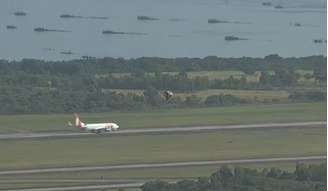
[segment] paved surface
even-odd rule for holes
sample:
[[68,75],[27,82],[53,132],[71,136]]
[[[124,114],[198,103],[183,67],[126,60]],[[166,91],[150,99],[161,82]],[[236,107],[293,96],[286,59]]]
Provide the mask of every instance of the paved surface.
[[11,191],[67,191],[86,190],[94,190],[105,189],[109,189],[128,188],[136,188],[141,186],[145,183],[124,183],[126,184],[121,184],[103,185],[96,185],[78,186],[61,187],[43,188],[38,188],[24,189],[20,189],[8,190]]
[[145,182],[153,179],[148,178],[148,179],[144,178],[136,179],[138,178],[131,179],[133,178],[127,179],[102,179],[98,178],[92,179],[74,179],[70,178],[64,179],[55,179],[51,178],[39,179],[29,179],[24,178],[22,179],[18,178],[16,179],[4,179],[0,180],[0,185],[3,184],[8,184],[27,183],[75,183],[94,184],[119,184],[128,183]]
[[213,165],[228,164],[233,164],[256,163],[272,162],[293,161],[317,160],[326,159],[326,156],[311,156],[295,157],[273,158],[262,158],[246,159],[228,160],[206,161],[197,161],[177,162],[155,163],[148,163],[132,164],[116,165],[94,166],[72,167],[52,168],[36,169],[22,170],[0,171],[0,175],[28,174],[39,173],[62,172],[86,171],[103,170],[131,169],[154,168],[176,167],[191,166]]
[[[283,123],[270,123],[258,124],[236,125],[231,125],[209,126],[201,126],[183,127],[161,128],[136,129],[124,129],[113,132],[106,133],[102,134],[116,135],[140,134],[164,133],[192,132],[211,131],[216,131],[230,129],[241,129],[262,128],[287,127],[292,127],[317,126],[326,125],[326,121],[316,121],[312,122],[305,122]],[[92,135],[97,136],[97,134],[93,133],[84,132],[78,133],[57,133],[51,132],[53,133],[27,133],[5,134],[0,134],[0,140],[11,139],[19,139],[38,138],[61,137],[72,137]]]

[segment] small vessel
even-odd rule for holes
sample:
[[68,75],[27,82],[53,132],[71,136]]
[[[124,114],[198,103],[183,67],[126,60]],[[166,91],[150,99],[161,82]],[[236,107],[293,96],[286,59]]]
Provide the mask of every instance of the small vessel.
[[63,14],[59,16],[61,17],[59,18],[83,18],[85,17],[75,15],[67,14]]
[[49,29],[41,27],[34,28],[34,31],[37,32],[72,32],[68,30],[53,29]]
[[69,50],[70,51],[61,51],[60,54],[69,55],[75,54],[73,52]]
[[9,29],[17,29],[17,27],[13,25],[7,25],[6,28]]
[[146,21],[147,20],[159,20],[159,18],[157,18],[146,16],[137,16],[137,19],[140,20]]
[[225,40],[228,41],[242,40],[249,40],[245,38],[240,38],[235,36],[225,36]]
[[34,31],[37,32],[46,32],[51,30],[40,27],[37,27],[39,28],[34,28]]
[[272,6],[272,3],[270,2],[262,2],[262,6]]
[[299,27],[302,26],[301,23],[295,22],[294,25],[295,27]]
[[327,40],[319,39],[314,39],[313,42],[316,43],[327,43]]
[[21,11],[14,12],[14,15],[17,16],[26,16],[27,14],[27,13],[22,11]]
[[214,19],[208,19],[208,23],[212,24],[217,23],[228,23],[230,22],[222,20]]
[[104,34],[125,34],[125,32],[121,32],[109,30],[105,30],[101,32]]

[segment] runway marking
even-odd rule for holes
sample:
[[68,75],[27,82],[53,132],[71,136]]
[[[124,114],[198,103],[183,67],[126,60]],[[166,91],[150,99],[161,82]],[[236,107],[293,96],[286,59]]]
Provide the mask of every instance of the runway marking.
[[[136,129],[132,129],[120,130],[103,134],[116,135],[141,134],[162,133],[187,132],[191,132],[214,131],[240,129],[263,128],[267,128],[298,127],[326,125],[326,121],[315,121],[313,122],[305,122],[283,123],[273,123],[257,124],[235,125],[226,125],[204,126],[180,127],[156,128]],[[24,139],[39,138],[62,137],[88,136],[92,135],[96,136],[96,133],[82,132],[80,133],[26,133],[4,134],[0,134],[0,140],[13,139]]]

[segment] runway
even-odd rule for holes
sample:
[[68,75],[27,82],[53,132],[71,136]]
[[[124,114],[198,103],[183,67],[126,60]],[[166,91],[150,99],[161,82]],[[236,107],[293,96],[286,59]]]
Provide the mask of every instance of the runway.
[[237,164],[256,163],[279,162],[295,161],[318,160],[322,160],[326,159],[326,155],[320,156],[305,156],[295,157],[273,158],[262,158],[244,159],[226,160],[204,161],[194,161],[176,162],[154,163],[127,164],[117,165],[94,166],[72,167],[49,168],[39,169],[16,170],[4,171],[0,171],[0,175],[7,175],[28,174],[43,173],[66,172],[88,171],[103,170],[109,170],[132,169],[156,168],[176,167],[195,166],[217,165],[230,164]]
[[39,188],[23,189],[19,189],[7,190],[10,191],[67,191],[86,190],[95,190],[106,189],[110,189],[129,188],[136,188],[140,187],[145,183],[122,183],[124,184],[119,184],[101,185],[94,185],[76,186],[69,186],[61,187],[43,188]]
[[[326,121],[314,121],[312,122],[305,122],[283,123],[270,123],[256,124],[234,125],[229,125],[207,126],[203,126],[181,127],[154,128],[138,129],[124,129],[116,131],[105,133],[102,134],[113,136],[118,135],[141,134],[167,133],[190,132],[214,131],[216,131],[231,129],[241,129],[264,128],[285,128],[292,127],[319,126],[326,125]],[[50,133],[24,133],[4,134],[0,134],[0,140],[19,139],[42,138],[69,137],[88,136],[92,135],[97,137],[97,134],[88,132],[68,133],[63,132],[59,133],[52,132]]]

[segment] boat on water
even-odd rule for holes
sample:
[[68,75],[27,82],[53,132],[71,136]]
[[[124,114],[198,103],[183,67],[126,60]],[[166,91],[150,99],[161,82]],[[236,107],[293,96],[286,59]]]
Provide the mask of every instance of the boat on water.
[[159,18],[157,18],[146,16],[137,16],[137,19],[142,21],[146,21],[149,20],[150,21],[155,20],[159,20]]
[[6,28],[9,29],[17,29],[17,27],[13,25],[7,25]]
[[223,38],[227,41],[231,41],[242,40],[249,40],[246,38],[242,38],[230,35],[231,36],[225,36],[225,38]]
[[27,14],[27,13],[22,11],[21,11],[14,12],[14,15],[17,16],[26,16]]
[[101,32],[104,34],[127,34],[124,32],[114,31],[110,30],[105,30]]

